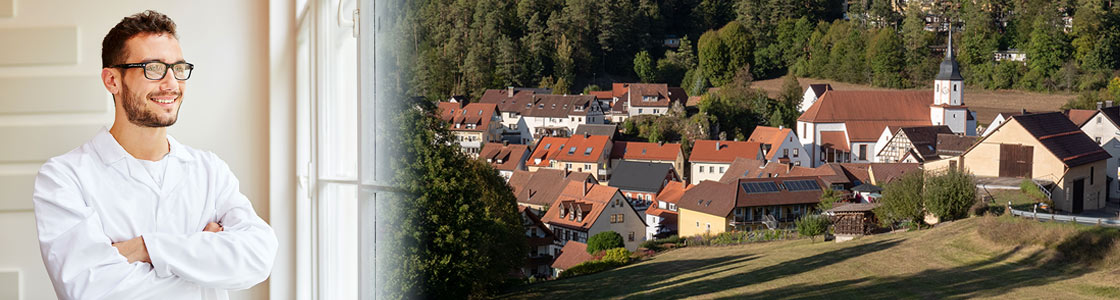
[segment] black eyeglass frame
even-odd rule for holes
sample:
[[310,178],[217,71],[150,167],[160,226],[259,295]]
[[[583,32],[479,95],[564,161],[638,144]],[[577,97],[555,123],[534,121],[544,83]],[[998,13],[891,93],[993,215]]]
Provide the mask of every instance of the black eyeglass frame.
[[165,66],[165,70],[161,74],[160,78],[153,78],[149,77],[146,70],[143,72],[146,79],[153,80],[161,80],[166,77],[168,70],[172,70],[171,73],[174,73],[172,66],[182,64],[188,65],[187,72],[187,78],[179,78],[173,75],[175,79],[180,81],[184,81],[188,80],[193,72],[194,65],[190,63],[185,62],[181,62],[170,64],[158,61],[148,61],[150,62],[135,63],[121,64],[110,66],[116,68],[126,69],[135,68],[142,68],[146,69],[146,65],[154,63],[157,64],[161,64]]

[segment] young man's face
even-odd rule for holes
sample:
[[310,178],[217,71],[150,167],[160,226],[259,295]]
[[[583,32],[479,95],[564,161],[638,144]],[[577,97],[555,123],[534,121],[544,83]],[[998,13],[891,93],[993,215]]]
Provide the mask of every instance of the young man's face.
[[[178,81],[169,68],[161,80],[151,80],[146,78],[143,68],[120,69],[122,86],[119,92],[115,95],[120,105],[124,110],[129,121],[136,125],[144,127],[165,127],[173,125],[176,121],[179,108],[185,88],[185,81]],[[123,63],[137,63],[158,61],[169,64],[184,62],[179,42],[174,37],[164,34],[142,34],[133,37],[126,41],[125,46],[127,57]]]

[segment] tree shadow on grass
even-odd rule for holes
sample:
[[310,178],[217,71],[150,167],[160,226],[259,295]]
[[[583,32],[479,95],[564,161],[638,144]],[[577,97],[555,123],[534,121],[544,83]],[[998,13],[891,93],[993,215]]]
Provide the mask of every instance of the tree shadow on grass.
[[956,299],[999,296],[1019,288],[1044,285],[1056,281],[1077,277],[1092,270],[1056,261],[1040,262],[1037,266],[1025,262],[1038,262],[1044,258],[1044,250],[1038,250],[1030,254],[1021,262],[1006,261],[1021,249],[1015,248],[992,258],[958,267],[923,271],[915,274],[881,277],[868,277],[817,284],[796,284],[750,294],[732,296],[723,299],[887,299],[910,298],[937,299]]
[[[887,249],[898,245],[903,240],[897,239],[893,239],[869,243],[827,252],[782,263],[757,270],[708,280],[697,281],[654,292],[652,296],[659,299],[677,299],[707,294],[765,282],[810,271],[866,254]],[[643,299],[651,295],[642,295]]]
[[568,299],[615,298],[633,294],[650,289],[657,283],[687,273],[699,272],[710,274],[724,267],[743,263],[757,258],[757,255],[745,254],[743,255],[732,255],[702,259],[678,260],[637,264],[599,273],[557,280],[530,286],[517,291],[498,296],[499,299]]

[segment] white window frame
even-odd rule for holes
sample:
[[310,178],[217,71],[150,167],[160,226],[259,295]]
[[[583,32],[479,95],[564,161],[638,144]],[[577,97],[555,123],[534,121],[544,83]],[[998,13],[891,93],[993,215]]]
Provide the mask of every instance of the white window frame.
[[[374,126],[387,120],[385,109],[375,109],[374,100],[374,34],[358,35],[362,32],[374,33],[373,22],[358,22],[374,19],[373,2],[353,0],[299,0],[296,19],[296,165],[298,181],[295,212],[296,218],[295,280],[296,299],[372,299],[377,288],[373,263],[374,253],[375,197],[389,191],[387,165],[383,147],[377,147]],[[349,193],[337,194],[336,187]]]

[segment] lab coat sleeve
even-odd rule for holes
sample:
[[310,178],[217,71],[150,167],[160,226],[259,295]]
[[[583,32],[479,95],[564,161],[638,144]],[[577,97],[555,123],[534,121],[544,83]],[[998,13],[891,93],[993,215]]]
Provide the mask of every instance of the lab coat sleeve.
[[51,160],[43,166],[35,181],[33,197],[40,249],[48,273],[59,299],[140,299],[153,298],[160,294],[197,291],[200,287],[176,277],[158,277],[149,264],[140,262],[130,264],[125,257],[120,255],[110,239],[104,232],[100,217],[84,200],[74,173],[58,161]]
[[239,192],[239,183],[226,164],[211,154],[210,159],[215,165],[210,186],[216,193],[216,211],[218,222],[225,230],[217,233],[201,232],[186,234],[151,233],[143,235],[153,267],[159,276],[177,276],[205,287],[235,290],[249,288],[267,279],[271,271],[278,245],[277,239],[271,227],[256,214],[249,200]]

